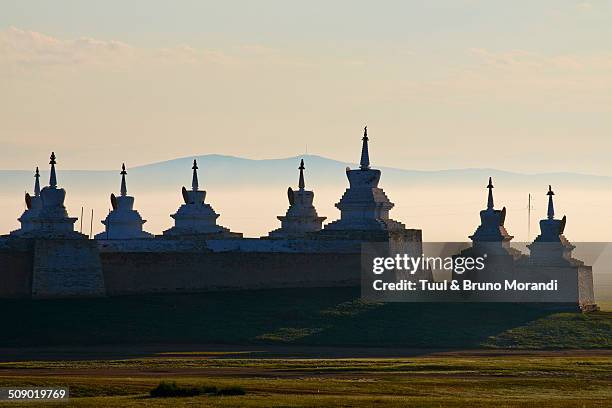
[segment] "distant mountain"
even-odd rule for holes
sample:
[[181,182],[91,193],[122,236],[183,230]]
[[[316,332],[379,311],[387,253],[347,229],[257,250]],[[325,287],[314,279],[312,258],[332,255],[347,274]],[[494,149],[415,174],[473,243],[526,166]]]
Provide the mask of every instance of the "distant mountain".
[[[315,155],[309,155],[278,159],[268,159],[258,160],[213,154],[194,157],[198,159],[200,184],[205,190],[209,186],[217,188],[239,188],[243,186],[277,186],[281,188],[297,183],[299,159],[304,158],[306,167],[306,182],[308,187],[346,185],[345,167],[357,168],[357,164],[343,162]],[[550,184],[559,187],[567,186],[585,188],[612,188],[612,177],[560,172],[555,173],[523,174],[493,169],[455,169],[432,171],[424,171],[372,166],[383,171],[381,185],[420,186],[424,185],[435,186],[485,185],[488,177],[493,177],[496,187],[504,188],[517,188],[536,191],[543,190]],[[128,169],[129,185],[138,186],[138,190],[149,189],[165,189],[169,187],[178,189],[183,185],[189,186],[191,182],[191,169],[193,157],[185,157],[136,167]],[[119,179],[119,170],[62,170],[61,165],[57,169],[60,184],[75,188],[114,190]],[[0,170],[0,184],[7,190],[31,190],[33,183],[32,171]],[[44,168],[41,174],[41,184],[45,185],[49,174]]]

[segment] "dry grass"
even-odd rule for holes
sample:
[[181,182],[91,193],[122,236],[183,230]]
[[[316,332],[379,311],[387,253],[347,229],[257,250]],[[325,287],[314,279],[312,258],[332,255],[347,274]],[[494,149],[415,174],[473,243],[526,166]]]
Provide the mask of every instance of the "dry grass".
[[[57,403],[58,407],[75,406],[82,407],[105,406],[147,407],[169,406],[256,407],[280,406],[285,407],[368,407],[373,405],[386,407],[413,406],[424,407],[477,406],[521,407],[534,406],[559,407],[581,406],[590,407],[606,406],[612,396],[612,356],[604,354],[597,356],[435,356],[394,359],[286,359],[170,358],[161,356],[145,359],[113,361],[38,362],[5,363],[0,366],[0,386],[40,386],[61,385],[70,387],[71,397],[69,404]],[[173,382],[185,387],[243,388],[247,394],[242,396],[205,396],[157,399],[148,397],[149,391],[158,385],[161,380]],[[28,403],[10,403],[11,407],[39,405]]]

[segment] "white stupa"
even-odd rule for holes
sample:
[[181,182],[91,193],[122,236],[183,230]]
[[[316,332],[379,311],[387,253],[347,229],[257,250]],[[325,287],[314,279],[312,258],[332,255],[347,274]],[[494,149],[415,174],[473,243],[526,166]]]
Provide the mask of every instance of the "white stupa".
[[555,212],[553,199],[554,193],[550,184],[547,194],[548,198],[547,217],[539,222],[541,233],[535,239],[533,243],[527,245],[530,251],[530,262],[535,263],[541,262],[551,264],[557,262],[579,262],[572,258],[572,251],[576,248],[567,239],[564,234],[567,219],[564,215],[562,219],[555,219]]
[[380,170],[370,168],[367,129],[366,125],[364,131],[360,164],[360,168],[352,170],[347,167],[346,172],[350,186],[345,192],[340,201],[334,205],[341,211],[341,218],[325,226],[325,231],[338,231],[342,230],[361,231],[389,231],[406,229],[404,224],[389,218],[389,211],[394,205],[387,197],[383,190],[378,187],[381,174]]
[[473,235],[468,237],[476,244],[479,243],[489,243],[498,242],[507,243],[514,237],[509,235],[504,226],[506,215],[506,207],[504,207],[500,210],[494,210],[493,188],[494,188],[491,176],[487,186],[488,191],[487,208],[481,211],[480,214],[481,223],[477,228]]
[[301,159],[299,170],[299,177],[298,190],[294,191],[290,186],[288,189],[288,197],[290,205],[285,216],[280,216],[276,217],[281,221],[281,228],[272,231],[268,234],[272,238],[298,238],[312,232],[320,231],[322,227],[322,223],[327,217],[319,217],[313,204],[314,192],[305,190],[304,173],[304,161]]
[[134,197],[127,195],[126,175],[125,164],[123,164],[121,174],[120,196],[111,195],[111,204],[113,209],[108,215],[105,220],[101,221],[105,226],[105,231],[96,235],[95,238],[100,240],[107,239],[126,239],[149,238],[154,237],[150,233],[143,231],[143,224],[146,222],[134,208]]
[[32,219],[36,217],[42,207],[42,201],[40,195],[40,184],[39,180],[40,176],[38,167],[36,167],[35,175],[34,194],[32,197],[29,193],[25,193],[25,199],[26,209],[18,220],[21,224],[21,228],[13,232],[12,235],[19,235],[25,233],[34,229],[34,225],[32,223]]
[[35,197],[29,197],[30,202],[29,206],[30,210],[34,210],[26,216],[25,228],[22,222],[22,229],[13,232],[12,235],[17,235],[27,237],[79,238],[84,237],[83,235],[74,231],[74,224],[77,219],[68,216],[64,203],[66,194],[65,190],[57,187],[57,179],[55,166],[56,162],[55,154],[52,152],[50,159],[51,166],[49,184],[41,190],[38,199],[37,192],[39,186],[35,186]]
[[180,206],[177,212],[171,216],[175,221],[175,226],[163,232],[163,236],[176,237],[184,236],[219,235],[224,235],[228,234],[237,236],[241,236],[241,234],[230,233],[229,229],[216,224],[216,221],[219,216],[209,204],[205,203],[206,191],[199,190],[198,177],[197,171],[198,167],[195,159],[193,162],[192,188],[188,191],[184,186],[182,189],[184,204]]

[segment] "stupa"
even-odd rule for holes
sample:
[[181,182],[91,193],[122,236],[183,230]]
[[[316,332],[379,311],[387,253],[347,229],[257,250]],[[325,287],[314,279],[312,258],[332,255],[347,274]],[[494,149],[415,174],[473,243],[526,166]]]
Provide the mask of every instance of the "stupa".
[[126,239],[149,238],[154,237],[150,233],[143,231],[143,224],[146,222],[134,208],[134,197],[127,195],[126,174],[125,164],[123,164],[121,174],[120,196],[116,196],[111,193],[110,199],[113,210],[108,215],[105,220],[101,221],[105,226],[105,232],[98,233],[95,237],[97,239]]
[[314,191],[305,190],[304,172],[305,168],[303,158],[299,167],[299,175],[298,190],[294,191],[290,186],[287,191],[289,203],[289,207],[285,215],[276,217],[281,221],[281,228],[274,230],[269,233],[269,237],[274,238],[297,238],[306,236],[310,233],[320,231],[322,227],[322,222],[327,218],[318,216],[316,209],[313,205]]
[[341,211],[341,218],[325,226],[324,231],[386,231],[405,230],[404,224],[389,218],[389,211],[395,206],[388,198],[382,189],[378,187],[381,174],[380,170],[370,168],[368,145],[369,140],[366,126],[363,133],[360,169],[351,169],[347,167],[346,174],[350,185],[340,200],[335,206]]
[[553,198],[554,194],[550,185],[547,194],[548,200],[547,218],[540,221],[539,224],[541,233],[536,238],[528,247],[530,250],[530,259],[533,263],[542,261],[548,263],[556,261],[573,261],[572,256],[572,251],[575,247],[563,235],[566,223],[566,215],[560,220],[554,218],[555,214]]
[[34,229],[34,225],[32,223],[32,219],[36,217],[42,207],[42,201],[40,195],[40,184],[39,180],[40,176],[38,167],[36,167],[34,178],[35,178],[34,189],[34,195],[32,196],[28,193],[25,194],[25,199],[26,209],[18,220],[21,224],[21,228],[11,233],[13,235],[19,235],[25,233]]
[[493,188],[494,188],[491,177],[489,177],[489,182],[487,186],[488,191],[487,208],[479,212],[481,223],[473,234],[469,238],[475,243],[483,242],[486,243],[498,242],[503,243],[508,243],[513,237],[509,235],[504,226],[506,214],[506,207],[504,207],[500,210],[494,210]]
[[[513,273],[516,261],[525,257],[518,249],[509,246],[513,236],[509,235],[504,226],[506,215],[506,206],[499,210],[494,208],[493,190],[494,186],[490,176],[487,185],[488,192],[486,209],[480,211],[480,224],[474,233],[469,237],[472,241],[472,246],[460,251],[458,258],[467,258],[486,257],[485,269],[481,270],[473,270],[459,273],[453,272],[453,279],[462,280],[467,279],[484,282],[491,281],[497,281],[503,276]],[[481,297],[477,294],[476,299]]]
[[582,261],[572,257],[572,252],[575,247],[563,236],[567,218],[563,216],[560,220],[555,219],[555,214],[552,188],[550,185],[547,193],[548,201],[547,218],[539,221],[540,233],[533,242],[527,246],[531,255],[520,264],[531,280],[536,279],[542,281],[554,279],[558,282],[558,290],[542,293],[537,301],[557,302],[568,303],[572,305],[578,304],[579,308],[584,311],[595,311],[599,309],[595,301],[593,282],[593,272],[592,267],[587,265]]
[[26,237],[46,237],[69,238],[80,238],[85,236],[74,231],[74,224],[77,219],[68,216],[64,203],[66,194],[65,190],[57,187],[56,164],[56,158],[53,151],[49,162],[51,166],[50,172],[49,185],[45,187],[41,190],[38,199],[37,192],[39,186],[35,186],[35,197],[30,197],[26,196],[26,200],[30,201],[29,208],[35,210],[26,217],[26,229],[21,229],[13,232],[13,235],[18,235]]
[[193,172],[192,177],[192,188],[188,191],[184,186],[182,189],[184,204],[180,206],[177,212],[171,216],[175,221],[175,226],[163,232],[163,236],[174,237],[196,236],[229,237],[241,237],[241,234],[230,232],[227,228],[217,225],[216,221],[219,216],[209,204],[205,203],[206,191],[199,190],[197,161],[194,159],[192,168]]

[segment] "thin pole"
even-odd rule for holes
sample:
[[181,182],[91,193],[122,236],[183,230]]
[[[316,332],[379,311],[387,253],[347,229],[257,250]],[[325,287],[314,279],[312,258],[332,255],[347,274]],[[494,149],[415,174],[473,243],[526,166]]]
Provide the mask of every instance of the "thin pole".
[[530,232],[530,228],[531,222],[530,223],[531,215],[531,195],[529,192],[528,199],[528,241],[530,241],[530,236],[531,236]]
[[89,237],[90,239],[92,238],[93,224],[94,210],[92,207],[91,215],[90,228],[90,232]]
[[80,232],[82,235],[83,231],[83,215],[84,209],[82,205],[81,209],[80,224]]

